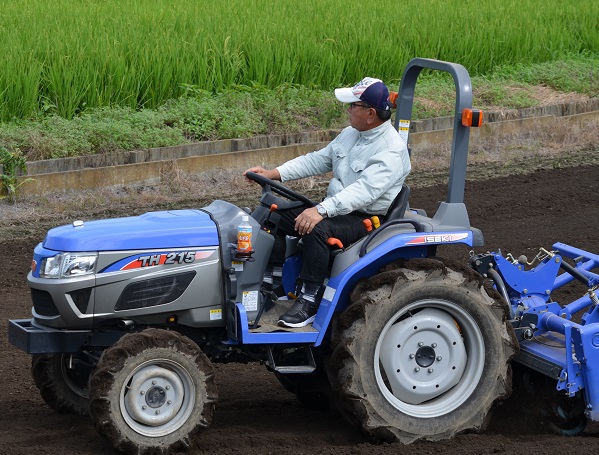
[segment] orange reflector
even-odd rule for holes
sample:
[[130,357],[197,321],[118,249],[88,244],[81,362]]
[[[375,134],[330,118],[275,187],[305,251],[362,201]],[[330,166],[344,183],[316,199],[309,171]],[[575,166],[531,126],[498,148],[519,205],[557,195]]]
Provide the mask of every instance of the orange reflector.
[[392,105],[394,109],[397,108],[397,105],[396,101],[398,97],[398,93],[396,92],[390,92],[389,95],[389,100]]
[[173,324],[177,322],[177,317],[176,315],[172,315],[167,318],[167,323]]
[[466,127],[480,127],[483,122],[483,110],[465,108],[462,113],[462,125]]

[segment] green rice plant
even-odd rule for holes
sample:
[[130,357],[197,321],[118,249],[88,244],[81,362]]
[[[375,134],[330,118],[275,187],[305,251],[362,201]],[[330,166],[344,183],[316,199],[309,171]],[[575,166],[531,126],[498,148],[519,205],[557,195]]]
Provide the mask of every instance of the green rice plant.
[[184,83],[216,94],[234,86],[255,84],[273,88],[286,84],[296,84],[324,89],[351,84],[367,75],[379,77],[386,81],[398,79],[408,61],[417,56],[460,62],[474,75],[483,75],[502,65],[545,63],[561,59],[566,55],[588,55],[598,67],[599,37],[597,30],[599,3],[595,0],[564,1],[544,0],[542,9],[536,0],[489,0],[482,2],[471,0],[404,0],[400,6],[378,1],[369,5],[367,15],[357,0],[325,0],[314,2],[255,0],[215,0],[211,2],[191,2],[180,0],[24,0],[20,2],[0,0],[0,49],[4,66],[0,74],[0,120],[31,117],[43,113],[57,114],[69,119],[91,107],[119,105],[134,109],[158,107],[168,100],[184,95]]
[[8,50],[8,54],[4,56],[2,72],[0,70],[0,112],[4,113],[5,119],[22,118],[36,113],[39,107],[38,99],[41,82],[42,65],[37,60],[18,49]]

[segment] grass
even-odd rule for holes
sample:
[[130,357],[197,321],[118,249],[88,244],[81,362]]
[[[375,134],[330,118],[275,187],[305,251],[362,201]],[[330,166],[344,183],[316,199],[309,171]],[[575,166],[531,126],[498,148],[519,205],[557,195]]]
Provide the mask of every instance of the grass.
[[[175,145],[198,141],[296,132],[314,129],[340,128],[348,123],[345,108],[336,101],[331,91],[294,84],[283,84],[273,89],[258,84],[234,86],[216,93],[209,92],[193,85],[185,85],[182,96],[167,101],[156,109],[135,109],[125,106],[90,108],[70,119],[51,113],[43,114],[31,119],[0,123],[0,145],[11,151],[21,150],[28,161]],[[592,97],[599,96],[599,57],[592,55],[578,55],[550,63],[504,66],[484,76],[473,76],[472,80],[475,106],[483,109],[496,108],[510,109],[534,106],[539,102],[534,96],[534,89],[539,83],[559,92],[573,92]],[[414,119],[451,115],[454,107],[454,82],[442,75],[423,75],[417,86]],[[387,82],[393,91],[399,86],[399,75]]]
[[168,101],[157,109],[135,110],[127,106],[97,108],[89,109],[69,120],[55,114],[45,115],[35,119],[0,124],[0,145],[12,150],[18,148],[26,154],[28,161],[165,146],[205,140],[247,137],[263,134],[294,132],[310,129],[327,128],[339,123],[343,111],[330,93],[299,86],[283,85],[274,89],[257,86],[252,87],[240,86],[214,94],[190,86],[183,97]]

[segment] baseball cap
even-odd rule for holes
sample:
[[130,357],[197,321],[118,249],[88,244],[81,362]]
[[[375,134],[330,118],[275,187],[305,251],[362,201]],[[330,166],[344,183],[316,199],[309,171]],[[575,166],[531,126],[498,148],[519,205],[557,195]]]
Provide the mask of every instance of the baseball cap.
[[391,106],[389,100],[389,91],[386,85],[379,79],[368,77],[366,77],[352,87],[346,88],[339,88],[335,89],[335,95],[337,99],[343,103],[350,103],[362,101],[371,106],[385,111],[390,110]]

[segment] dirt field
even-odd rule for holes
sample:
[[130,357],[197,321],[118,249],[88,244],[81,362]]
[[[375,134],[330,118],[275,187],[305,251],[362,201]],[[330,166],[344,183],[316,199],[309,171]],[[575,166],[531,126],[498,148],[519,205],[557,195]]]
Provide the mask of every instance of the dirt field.
[[[517,453],[530,455],[559,453],[584,454],[599,452],[599,424],[590,424],[581,436],[562,437],[528,428],[521,413],[505,412],[507,405],[497,409],[486,432],[479,434],[464,434],[444,443],[419,443],[409,446],[393,445],[371,445],[336,413],[304,409],[262,365],[218,365],[217,383],[220,397],[212,427],[205,431],[195,454],[300,454],[315,453],[336,455],[349,454],[429,454],[438,453],[461,454]],[[524,254],[532,259],[539,246],[549,247],[558,240],[596,253],[599,248],[599,231],[597,227],[596,198],[599,193],[599,165],[553,170],[541,170],[528,174],[467,183],[466,200],[472,225],[482,229],[486,240],[484,251],[501,248],[504,253]],[[0,312],[5,322],[0,326],[0,454],[111,454],[111,448],[97,435],[88,418],[57,414],[44,404],[31,380],[29,356],[13,348],[7,341],[6,322],[9,318],[29,317],[30,302],[25,281],[34,245],[41,239],[28,238],[16,241],[0,241],[0,251],[5,262],[0,278]],[[446,186],[412,187],[411,207],[426,208],[430,214],[445,195]],[[456,250],[439,250],[440,255],[466,259],[468,252],[463,246]],[[580,295],[565,295],[572,300]]]

